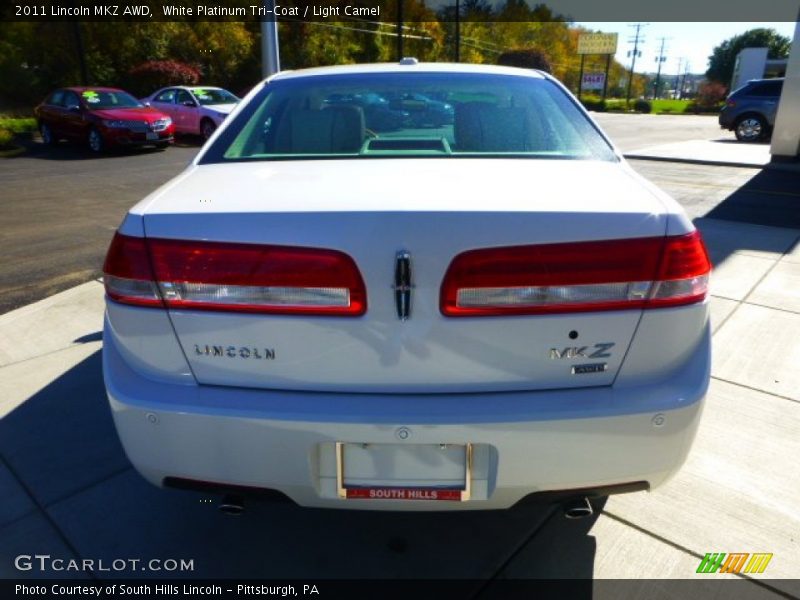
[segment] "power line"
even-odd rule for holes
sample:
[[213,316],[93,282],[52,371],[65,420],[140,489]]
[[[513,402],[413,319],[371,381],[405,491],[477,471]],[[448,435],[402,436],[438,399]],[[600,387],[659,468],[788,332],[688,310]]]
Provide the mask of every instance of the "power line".
[[[400,35],[395,32],[372,30],[325,23],[314,21],[306,21],[289,17],[281,17],[281,21],[288,21],[308,24],[336,29],[340,29],[383,36],[393,37],[397,37]],[[414,39],[431,41],[434,39],[428,36],[413,35],[405,33],[404,32],[403,37],[409,39]]]

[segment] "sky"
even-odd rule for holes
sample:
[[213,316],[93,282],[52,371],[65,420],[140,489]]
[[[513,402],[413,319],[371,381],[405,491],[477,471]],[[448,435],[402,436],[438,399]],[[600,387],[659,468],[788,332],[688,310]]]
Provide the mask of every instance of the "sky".
[[[756,27],[771,28],[790,38],[794,37],[795,22],[759,23],[725,22],[710,23],[692,22],[652,22],[641,28],[641,34],[645,41],[640,47],[642,54],[636,61],[636,72],[655,72],[658,66],[656,61],[662,37],[666,37],[664,54],[668,58],[662,65],[662,73],[675,74],[678,69],[679,60],[683,58],[681,73],[685,67],[685,61],[689,61],[689,73],[704,73],[707,68],[708,59],[714,47],[730,37]],[[631,60],[626,53],[634,47],[628,40],[633,38],[635,31],[635,23],[607,22],[581,22],[577,24],[590,29],[610,33],[615,32],[619,34],[616,59],[628,68]]]

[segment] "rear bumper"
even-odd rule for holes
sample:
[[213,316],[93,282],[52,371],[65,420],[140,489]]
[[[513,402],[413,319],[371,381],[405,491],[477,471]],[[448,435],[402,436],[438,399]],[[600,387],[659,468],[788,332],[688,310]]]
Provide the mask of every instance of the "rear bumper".
[[106,129],[103,135],[105,141],[108,145],[121,146],[139,146],[154,145],[171,143],[174,141],[173,130],[168,130],[157,132],[157,139],[148,140],[145,133],[133,132],[126,130],[114,130]]
[[[659,384],[618,389],[607,387],[537,392],[419,395],[343,394],[258,390],[157,382],[138,375],[123,359],[107,331],[103,351],[104,377],[116,428],[129,459],[143,476],[158,486],[169,478],[279,491],[302,506],[387,510],[462,510],[507,508],[534,493],[644,482],[652,488],[667,480],[684,462],[696,432],[708,383],[710,359],[707,337],[678,374]],[[464,502],[440,502],[424,500],[343,500],[337,494],[335,442],[378,444],[471,444],[476,448],[471,500]],[[397,435],[401,426],[411,433],[402,441]]]
[[735,120],[734,115],[729,112],[727,112],[723,109],[720,113],[718,117],[718,123],[722,129],[731,130],[734,128],[734,122]]

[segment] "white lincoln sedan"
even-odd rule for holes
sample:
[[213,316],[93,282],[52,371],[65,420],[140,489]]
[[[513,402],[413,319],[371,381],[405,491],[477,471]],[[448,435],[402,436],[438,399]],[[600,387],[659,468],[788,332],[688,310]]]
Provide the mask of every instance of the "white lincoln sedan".
[[[533,499],[564,502],[571,517],[589,513],[591,498],[657,487],[681,467],[693,441],[709,380],[710,350],[707,291],[710,263],[700,236],[677,203],[636,174],[563,85],[538,71],[456,64],[422,64],[406,58],[398,64],[333,67],[281,73],[256,87],[226,120],[186,170],[132,208],[113,239],[104,266],[107,300],[103,352],[105,382],[117,430],[130,461],[152,484],[232,493],[228,506],[240,507],[239,496],[260,492],[314,507],[404,510],[500,509]],[[392,99],[404,94],[419,95],[453,106],[453,117],[435,126],[387,103],[380,114],[348,100],[372,95]]]

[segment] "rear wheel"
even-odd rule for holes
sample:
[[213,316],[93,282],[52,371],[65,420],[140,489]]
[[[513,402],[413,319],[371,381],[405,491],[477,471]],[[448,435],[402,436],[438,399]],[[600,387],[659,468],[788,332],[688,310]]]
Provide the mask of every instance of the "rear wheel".
[[204,140],[208,140],[216,129],[216,125],[209,119],[203,119],[200,127],[202,136]]
[[738,120],[735,127],[735,135],[738,140],[744,142],[755,142],[764,138],[767,131],[767,125],[763,117],[756,115],[745,115]]
[[52,132],[50,126],[43,122],[40,126],[40,133],[44,144],[50,146],[55,144],[55,139]]
[[92,128],[89,132],[88,139],[88,145],[90,150],[95,153],[99,153],[103,151],[104,147],[104,143],[102,137],[100,133],[96,128]]

